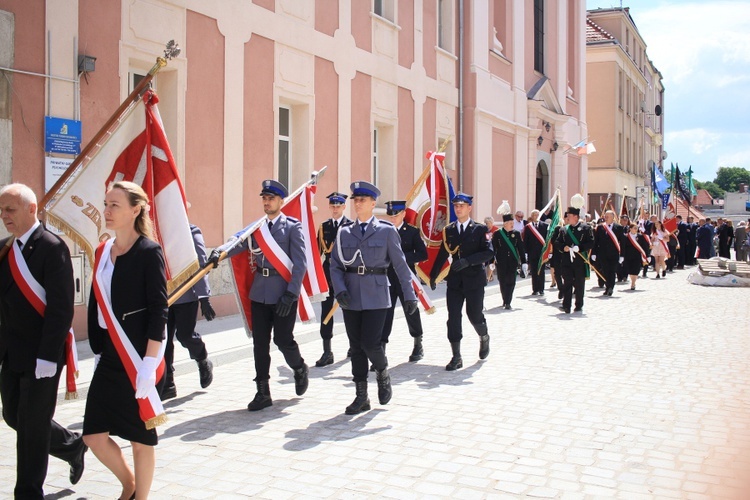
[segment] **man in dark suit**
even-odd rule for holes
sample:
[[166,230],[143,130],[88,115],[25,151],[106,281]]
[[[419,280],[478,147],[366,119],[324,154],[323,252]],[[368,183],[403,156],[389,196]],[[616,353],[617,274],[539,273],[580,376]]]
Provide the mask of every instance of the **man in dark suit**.
[[474,197],[464,193],[457,193],[451,201],[453,205],[457,220],[447,225],[443,231],[443,242],[437,255],[430,274],[430,286],[434,290],[444,264],[450,255],[452,260],[447,276],[446,304],[448,311],[447,332],[452,351],[452,357],[445,370],[452,371],[463,367],[460,346],[462,336],[462,310],[465,301],[467,315],[480,340],[479,359],[485,359],[490,353],[490,340],[487,325],[483,312],[486,281],[485,265],[494,255],[486,236],[488,230],[485,224],[476,224],[470,217]]
[[731,244],[734,237],[734,232],[732,227],[722,218],[717,218],[717,224],[716,233],[718,236],[718,256],[730,259],[730,252]]
[[591,259],[592,262],[596,262],[598,269],[605,278],[605,290],[603,295],[608,296],[612,296],[616,280],[616,273],[621,253],[622,226],[614,222],[614,212],[611,210],[607,210],[604,215],[604,222],[598,225],[594,233],[594,244]]
[[345,410],[345,414],[354,415],[370,409],[367,386],[368,360],[375,366],[379,403],[385,406],[392,398],[391,380],[381,340],[386,313],[391,304],[387,274],[389,266],[393,266],[405,298],[404,309],[407,315],[416,314],[418,302],[411,284],[411,276],[402,250],[399,236],[392,223],[374,218],[373,212],[380,192],[377,187],[367,181],[358,181],[351,184],[351,197],[357,217],[356,222],[340,228],[334,248],[331,265],[331,274],[335,296],[342,309],[348,338],[350,343],[352,372],[356,395],[355,399]]
[[696,265],[695,254],[697,246],[697,240],[696,233],[699,226],[698,223],[694,222],[694,218],[692,216],[688,216],[687,222],[688,230],[688,242],[686,254],[686,265]]
[[[619,235],[621,243],[624,242],[629,232],[630,219],[628,215],[622,214],[620,217],[620,225],[622,229],[622,233]],[[618,282],[623,282],[627,281],[628,275],[628,271],[623,258],[623,262],[618,261],[616,276]]]
[[[5,228],[15,239],[0,241],[0,247],[8,243],[14,246],[0,263],[0,391],[3,418],[17,433],[17,477],[14,493],[16,498],[41,499],[50,455],[70,463],[70,481],[74,484],[79,481],[83,471],[86,447],[79,434],[67,430],[52,419],[55,411],[60,374],[65,362],[64,346],[73,318],[74,287],[72,266],[68,247],[60,238],[45,229],[37,219],[37,200],[32,190],[23,184],[9,184],[0,191],[0,212]],[[46,295],[46,306],[42,316],[29,300],[30,296],[21,289],[34,281],[43,288]],[[12,265],[15,269],[19,258],[20,263],[31,276],[17,280],[11,272]]]
[[677,236],[679,244],[679,248],[677,250],[677,262],[676,269],[684,269],[687,260],[688,242],[690,227],[683,219],[681,215],[676,215],[677,223],[677,229],[678,231]]
[[[165,348],[166,380],[160,396],[163,401],[177,396],[174,380],[174,337],[188,350],[191,359],[195,360],[198,366],[199,374],[199,381],[202,388],[206,388],[213,382],[213,365],[208,356],[206,346],[199,333],[195,331],[199,304],[201,312],[207,321],[211,321],[217,316],[210,303],[210,288],[207,275],[175,301],[169,308],[167,326],[167,344]],[[196,225],[190,224],[194,244],[200,267],[204,266],[207,259],[207,254],[203,236],[201,230]]]
[[532,285],[532,295],[544,296],[545,274],[545,266],[539,264],[543,252],[548,231],[548,224],[545,222],[538,222],[539,210],[531,210],[528,222],[522,234],[523,242],[525,248],[527,252]]
[[323,343],[323,353],[314,366],[321,367],[334,363],[334,358],[331,346],[334,322],[332,317],[327,324],[323,323],[333,307],[334,299],[333,287],[330,274],[330,265],[331,253],[339,228],[353,222],[344,215],[348,195],[337,192],[333,192],[327,196],[329,203],[331,218],[321,224],[318,231],[318,247],[323,257],[322,267],[328,283],[329,293],[321,305],[321,316],[320,333]]
[[[397,230],[400,237],[401,245],[407,264],[412,273],[416,272],[415,265],[428,258],[427,250],[418,228],[404,222],[406,206],[406,201],[390,201],[386,203],[387,211],[390,221]],[[390,286],[390,294],[391,306],[387,311],[381,341],[385,350],[392,329],[396,299],[398,296],[403,308],[405,304],[405,297],[400,282],[392,264],[388,269],[388,278]],[[420,313],[418,309],[414,314],[406,314],[405,317],[410,335],[413,339],[414,346],[408,361],[414,362],[422,359],[424,355],[422,343],[423,332]]]
[[583,257],[588,255],[593,247],[593,229],[587,224],[579,220],[580,209],[570,206],[567,211],[568,217],[568,224],[561,229],[554,243],[555,251],[561,254],[559,257],[563,283],[563,302],[560,310],[570,315],[572,298],[575,290],[575,312],[579,312],[583,309],[587,265]]
[[708,259],[711,257],[711,253],[713,246],[714,229],[711,223],[711,218],[701,218],[699,221],[699,227],[696,232],[696,242],[698,250],[698,259]]

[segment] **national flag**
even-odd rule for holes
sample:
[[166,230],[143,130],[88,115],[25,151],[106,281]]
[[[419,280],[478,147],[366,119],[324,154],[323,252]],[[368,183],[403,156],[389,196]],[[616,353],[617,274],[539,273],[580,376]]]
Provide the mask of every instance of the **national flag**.
[[677,229],[676,210],[675,202],[673,192],[666,196],[664,211],[663,224],[664,228],[668,231],[673,232]]
[[664,177],[662,173],[654,163],[652,170],[652,186],[654,193],[661,195],[667,191],[670,187],[670,183]]
[[[428,255],[428,260],[416,264],[416,273],[423,282],[428,283],[431,270],[441,245],[443,245],[443,228],[456,219],[451,200],[455,194],[452,184],[443,167],[444,154],[428,152],[426,156],[431,159],[427,176],[417,182],[410,192],[413,193],[407,201],[405,221],[419,228],[422,238],[426,244]],[[436,281],[440,281],[447,274],[450,264],[446,261]]]
[[580,156],[590,154],[597,151],[595,147],[594,148],[593,142],[587,142],[588,137],[572,146],[568,149],[564,151],[565,153],[574,152]]
[[561,213],[560,190],[556,190],[548,204],[539,213],[545,213],[552,208],[551,215],[549,219],[547,233],[544,246],[537,266],[537,274],[541,271],[542,267],[550,258],[553,252],[552,239],[555,228],[561,225]]
[[[315,184],[307,183],[284,200],[281,210],[286,216],[293,217],[301,222],[307,257],[307,270],[302,282],[302,288],[298,302],[298,317],[304,322],[315,320],[315,314],[310,302],[323,300],[328,293],[328,286],[323,270],[319,252],[310,250],[315,248],[315,229],[312,215],[313,197],[317,188]],[[246,251],[231,257],[231,266],[239,308],[247,329],[248,335],[252,333],[252,320],[249,295],[254,280],[256,265],[252,252]],[[275,243],[269,234],[264,236],[262,229],[267,228],[265,216],[236,233],[233,237],[241,241],[254,235],[261,248],[267,244],[267,248],[273,249]],[[284,268],[284,253],[279,249],[275,252],[280,259],[273,267],[278,271]],[[263,255],[273,258],[274,252],[266,250]]]
[[94,262],[94,252],[99,243],[114,236],[107,231],[102,216],[104,194],[111,183],[118,181],[131,181],[142,186],[150,201],[150,215],[154,224],[155,236],[164,250],[169,293],[200,269],[187,216],[186,199],[173,156],[170,149],[157,106],[158,98],[153,91],[147,91],[143,97],[129,107],[117,121],[115,127],[93,153],[78,163],[69,179],[46,206],[47,220],[54,226],[62,230],[84,249],[92,266]]

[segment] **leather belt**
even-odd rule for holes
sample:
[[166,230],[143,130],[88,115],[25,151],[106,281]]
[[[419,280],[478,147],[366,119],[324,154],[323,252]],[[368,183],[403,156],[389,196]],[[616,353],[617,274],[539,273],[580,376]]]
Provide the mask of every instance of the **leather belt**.
[[265,277],[280,275],[280,274],[276,269],[270,268],[257,268],[255,272]]
[[346,272],[351,273],[355,273],[361,275],[383,275],[387,274],[388,268],[367,268],[364,266],[358,266],[356,267],[346,267]]

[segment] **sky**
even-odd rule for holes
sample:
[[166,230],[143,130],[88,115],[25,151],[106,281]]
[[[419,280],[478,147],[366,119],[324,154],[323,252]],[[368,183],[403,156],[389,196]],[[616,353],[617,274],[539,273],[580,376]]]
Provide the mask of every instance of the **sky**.
[[[742,167],[750,170],[750,60],[750,0],[623,0],[622,7],[628,7],[638,30],[646,44],[648,57],[662,74],[665,91],[664,120],[664,149],[669,155],[663,164],[678,163],[682,172],[692,166],[695,180],[713,181],[719,167]],[[620,0],[586,0],[587,9],[620,7]]]

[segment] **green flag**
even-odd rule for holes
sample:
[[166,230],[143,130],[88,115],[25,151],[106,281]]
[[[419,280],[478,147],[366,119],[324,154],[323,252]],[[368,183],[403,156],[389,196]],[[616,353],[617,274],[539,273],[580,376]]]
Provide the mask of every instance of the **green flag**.
[[692,196],[697,196],[697,191],[694,185],[694,183],[692,177],[692,167],[690,166],[688,172],[687,170],[688,184],[688,188]]

